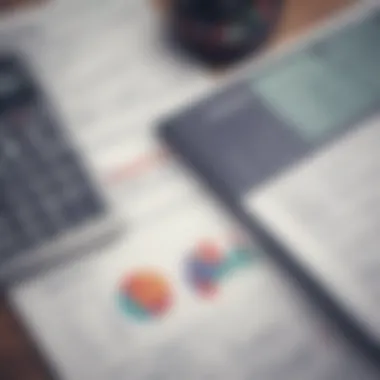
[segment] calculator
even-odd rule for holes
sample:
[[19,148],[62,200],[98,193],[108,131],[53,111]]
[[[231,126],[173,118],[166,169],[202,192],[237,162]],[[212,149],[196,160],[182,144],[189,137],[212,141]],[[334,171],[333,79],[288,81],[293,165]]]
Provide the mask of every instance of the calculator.
[[97,184],[64,128],[60,123],[58,115],[22,58],[15,54],[8,53],[0,56],[0,282],[5,283],[21,279],[51,265],[90,249],[111,238],[117,230],[114,216],[110,215],[107,204]]

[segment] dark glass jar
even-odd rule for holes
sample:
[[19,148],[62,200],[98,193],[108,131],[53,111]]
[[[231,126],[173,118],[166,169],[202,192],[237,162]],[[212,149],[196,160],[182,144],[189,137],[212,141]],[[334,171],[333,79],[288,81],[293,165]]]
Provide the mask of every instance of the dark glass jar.
[[254,50],[266,40],[278,20],[283,0],[172,0],[170,16],[171,22],[171,32],[178,44],[196,56],[211,63],[218,64],[225,64],[240,58]]

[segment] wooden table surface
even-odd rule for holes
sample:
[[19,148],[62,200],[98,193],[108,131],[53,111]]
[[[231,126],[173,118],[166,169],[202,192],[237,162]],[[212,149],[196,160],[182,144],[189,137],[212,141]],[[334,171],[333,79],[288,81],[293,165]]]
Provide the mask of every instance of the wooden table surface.
[[[45,369],[43,361],[39,356],[33,345],[15,318],[7,304],[5,297],[0,296],[0,380],[51,380]],[[347,5],[351,1],[347,0],[287,0],[282,19],[273,38],[272,44],[278,44],[291,37],[298,34],[339,9]],[[2,3],[15,3],[21,0],[0,0],[0,10]]]

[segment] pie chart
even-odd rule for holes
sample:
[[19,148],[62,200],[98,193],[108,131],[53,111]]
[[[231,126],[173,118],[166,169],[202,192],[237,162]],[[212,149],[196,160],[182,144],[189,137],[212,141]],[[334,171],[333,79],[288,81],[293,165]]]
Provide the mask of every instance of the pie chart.
[[173,303],[173,293],[169,281],[161,274],[152,270],[139,270],[125,275],[120,282],[118,290],[118,302],[124,314],[137,320],[142,321],[155,319],[163,316],[168,313]]

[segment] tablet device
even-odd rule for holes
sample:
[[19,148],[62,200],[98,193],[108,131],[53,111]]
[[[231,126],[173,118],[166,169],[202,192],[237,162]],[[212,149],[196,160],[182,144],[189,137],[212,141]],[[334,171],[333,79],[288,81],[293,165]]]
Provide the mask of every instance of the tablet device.
[[380,318],[378,302],[380,298],[380,240],[379,236],[380,216],[380,35],[380,8],[373,7],[365,10],[311,39],[289,52],[265,60],[243,80],[231,85],[170,119],[161,130],[164,138],[212,187],[233,209],[241,219],[270,249],[274,256],[294,272],[353,335],[360,338],[377,355],[380,344]]

